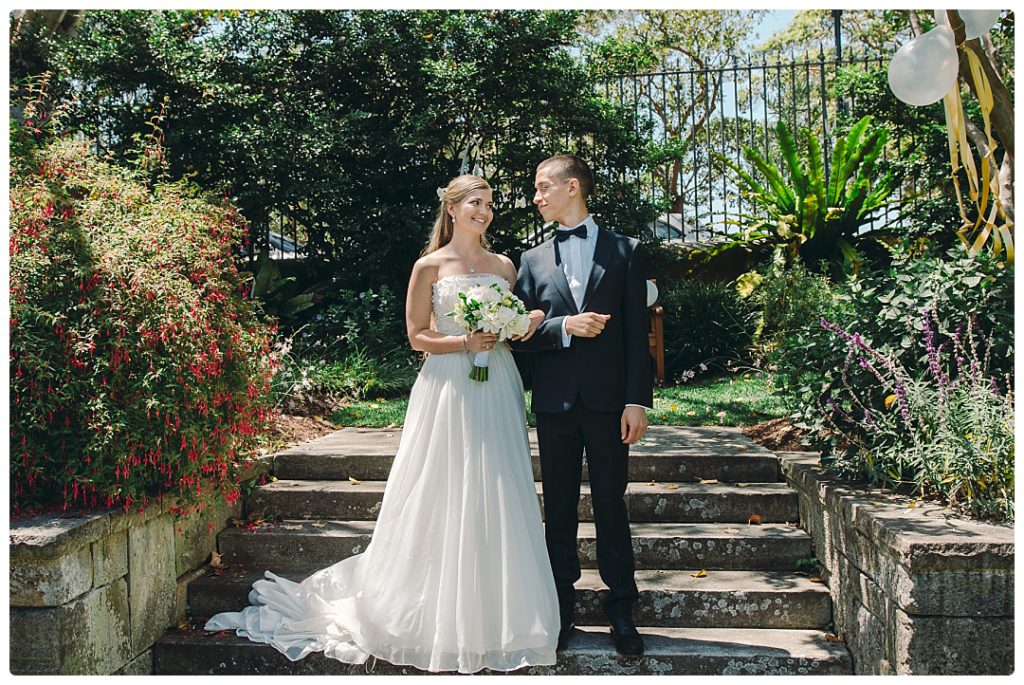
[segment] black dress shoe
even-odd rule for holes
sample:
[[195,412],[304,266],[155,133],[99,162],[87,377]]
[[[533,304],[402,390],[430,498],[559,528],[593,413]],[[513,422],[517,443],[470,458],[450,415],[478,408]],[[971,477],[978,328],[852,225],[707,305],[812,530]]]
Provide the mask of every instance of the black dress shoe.
[[611,620],[611,634],[615,647],[617,653],[624,656],[641,656],[644,652],[644,642],[630,618],[619,618]]
[[575,624],[569,624],[569,625],[560,629],[557,642],[556,651],[563,651],[567,648],[571,638],[575,630]]

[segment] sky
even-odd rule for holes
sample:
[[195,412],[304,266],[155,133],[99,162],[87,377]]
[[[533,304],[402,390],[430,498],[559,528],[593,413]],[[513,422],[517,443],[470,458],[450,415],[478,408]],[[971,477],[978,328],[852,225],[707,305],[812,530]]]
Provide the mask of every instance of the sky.
[[762,42],[766,39],[773,33],[786,26],[796,13],[796,10],[772,10],[766,17],[756,30],[756,34],[752,38],[752,43],[755,45]]

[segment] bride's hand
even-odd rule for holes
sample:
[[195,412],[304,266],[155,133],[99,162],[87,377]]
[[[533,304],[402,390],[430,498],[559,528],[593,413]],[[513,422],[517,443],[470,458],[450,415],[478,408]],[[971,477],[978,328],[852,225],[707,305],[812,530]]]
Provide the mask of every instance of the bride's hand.
[[464,336],[466,349],[473,352],[480,352],[489,351],[493,349],[498,340],[498,335],[478,330]]
[[511,340],[521,341],[525,341],[532,337],[541,323],[545,318],[545,313],[541,309],[536,309],[529,312],[530,324],[527,333],[520,337],[512,337]]

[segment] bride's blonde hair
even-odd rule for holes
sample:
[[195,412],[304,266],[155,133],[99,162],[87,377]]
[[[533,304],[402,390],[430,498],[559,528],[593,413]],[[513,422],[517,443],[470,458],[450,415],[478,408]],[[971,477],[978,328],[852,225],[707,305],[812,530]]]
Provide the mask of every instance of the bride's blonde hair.
[[[421,256],[431,253],[445,246],[451,241],[453,234],[453,220],[448,211],[448,205],[457,204],[463,200],[471,193],[478,190],[491,189],[487,181],[479,176],[469,174],[465,174],[450,180],[446,187],[439,189],[440,203],[429,241]],[[490,244],[485,235],[481,236],[481,246],[485,249],[490,249]]]

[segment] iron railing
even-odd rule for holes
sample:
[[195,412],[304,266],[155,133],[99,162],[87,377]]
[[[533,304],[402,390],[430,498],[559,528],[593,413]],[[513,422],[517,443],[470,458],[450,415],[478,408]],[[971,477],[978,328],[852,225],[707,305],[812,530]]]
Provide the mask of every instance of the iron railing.
[[[752,57],[718,68],[671,70],[614,76],[597,87],[606,98],[637,114],[638,127],[648,136],[653,149],[662,152],[664,159],[643,179],[637,174],[633,179],[646,180],[650,197],[662,206],[663,214],[651,229],[660,239],[687,242],[704,241],[739,231],[738,219],[751,208],[713,157],[718,153],[742,167],[749,168],[742,149],[750,146],[784,170],[774,131],[777,122],[784,119],[795,136],[801,128],[810,128],[822,144],[826,177],[829,173],[837,112],[848,113],[850,102],[829,97],[837,71],[845,66],[882,67],[889,58],[871,55],[849,56],[839,61],[819,48],[818,54],[771,61],[766,56]],[[895,200],[919,196],[918,181],[914,177],[898,187]],[[900,224],[900,216],[890,205],[871,227]],[[883,165],[893,151],[903,149],[904,141],[897,136],[883,154]]]

